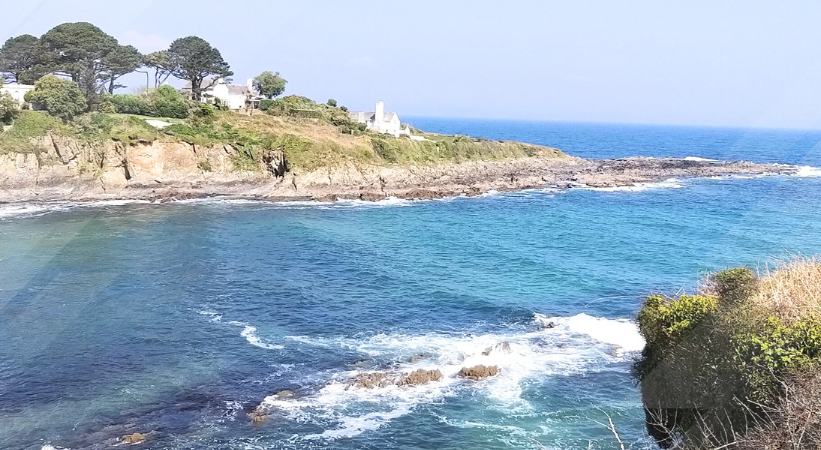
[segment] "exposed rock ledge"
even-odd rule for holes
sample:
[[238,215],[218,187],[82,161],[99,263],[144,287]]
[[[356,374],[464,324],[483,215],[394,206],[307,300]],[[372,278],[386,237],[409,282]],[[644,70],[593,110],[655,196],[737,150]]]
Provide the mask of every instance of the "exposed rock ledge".
[[345,165],[311,171],[289,170],[283,154],[276,152],[265,155],[257,170],[241,170],[235,166],[236,150],[228,146],[202,148],[180,143],[155,143],[130,146],[110,145],[103,151],[79,147],[71,142],[52,141],[48,151],[38,155],[15,153],[0,155],[0,202],[117,199],[141,199],[158,200],[218,196],[226,196],[278,200],[322,200],[351,199],[376,200],[392,197],[422,199],[541,187],[569,188],[579,186],[604,187],[626,186],[671,178],[706,177],[732,175],[783,174],[796,173],[797,167],[783,165],[658,158],[634,158],[607,160],[587,160],[571,157],[535,157],[507,160],[407,166]]

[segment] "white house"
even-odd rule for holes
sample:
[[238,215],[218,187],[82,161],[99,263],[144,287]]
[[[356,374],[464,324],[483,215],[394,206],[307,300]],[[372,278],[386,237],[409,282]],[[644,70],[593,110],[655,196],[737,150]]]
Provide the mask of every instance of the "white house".
[[12,83],[14,84],[3,84],[0,88],[0,95],[7,94],[11,96],[21,107],[27,103],[24,98],[26,93],[33,90],[35,87],[34,85],[22,84]]
[[[227,84],[224,79],[220,78],[215,81],[213,85],[205,89],[201,93],[201,102],[211,104],[219,103],[226,106],[229,110],[239,110],[248,107],[254,108],[258,106],[260,97],[253,87],[253,80],[249,79],[245,85],[239,85]],[[190,84],[188,84],[182,89],[190,91]],[[207,80],[202,84],[206,85],[212,82]]]
[[377,101],[374,112],[352,112],[349,114],[352,120],[357,122],[366,124],[367,129],[375,132],[389,134],[398,137],[401,135],[411,136],[409,128],[402,128],[398,114],[394,112],[384,112],[384,101]]

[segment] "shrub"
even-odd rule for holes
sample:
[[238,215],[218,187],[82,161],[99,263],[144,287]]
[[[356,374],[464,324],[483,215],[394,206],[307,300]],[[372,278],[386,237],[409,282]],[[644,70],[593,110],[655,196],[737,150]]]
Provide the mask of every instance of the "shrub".
[[753,271],[745,267],[728,269],[715,273],[711,278],[712,289],[719,298],[724,302],[730,304],[736,303],[752,295],[755,291],[757,281],[757,277]]
[[211,105],[202,103],[198,103],[193,109],[193,114],[194,118],[200,121],[204,120],[207,121],[213,120],[216,114],[216,109]]
[[87,100],[77,84],[72,81],[64,80],[51,75],[42,78],[35,83],[35,89],[26,94],[25,99],[34,105],[36,109],[46,110],[49,114],[59,118],[66,122],[87,109]]
[[115,112],[124,114],[147,115],[151,116],[151,109],[146,100],[143,96],[122,94],[116,94],[106,97],[113,107]]
[[19,114],[20,110],[19,106],[15,100],[8,94],[4,94],[0,95],[0,124],[10,124]]
[[778,318],[770,316],[752,331],[737,334],[734,338],[739,368],[746,378],[750,397],[760,402],[771,400],[781,387],[779,380],[800,368],[807,367],[821,357],[821,320],[810,318],[798,321],[792,324],[785,324]]
[[182,118],[187,118],[189,115],[189,103],[185,96],[169,85],[164,85],[155,90],[148,91],[147,96],[149,104],[152,105],[154,114],[159,117]]
[[[711,276],[706,286],[709,295],[683,296],[673,301],[656,295],[648,298],[638,316],[639,327],[646,340],[646,347],[635,368],[641,383],[642,399],[648,415],[648,429],[662,443],[672,444],[671,437],[678,436],[683,448],[729,447],[730,443],[761,435],[763,442],[746,441],[744,448],[804,448],[800,446],[785,446],[767,439],[787,429],[786,436],[801,427],[783,416],[801,411],[787,411],[792,380],[815,374],[821,363],[821,265],[816,259],[792,261],[760,279],[748,268],[727,269]],[[801,397],[801,407],[821,411],[821,397],[816,394]],[[740,437],[735,432],[746,432],[748,425],[762,430]],[[811,386],[817,389],[819,378],[814,378]],[[821,430],[815,421],[816,436],[821,436]]]
[[387,139],[372,137],[371,141],[374,152],[381,158],[388,162],[394,163],[399,161],[400,150],[395,140],[387,140]]
[[337,106],[337,101],[334,99],[328,99],[326,104],[331,107],[335,107],[334,108]]
[[259,109],[263,111],[267,111],[271,109],[274,105],[275,101],[271,99],[261,99],[259,105]]
[[147,91],[138,95],[129,95],[119,94],[107,96],[103,99],[103,104],[110,103],[113,107],[115,112],[126,114],[131,114],[158,117],[183,118],[189,117],[190,113],[188,100],[174,88],[170,86],[165,85],[156,89]]
[[653,295],[648,297],[638,316],[639,328],[649,347],[669,347],[695,326],[714,313],[717,309],[718,302],[716,297],[707,295],[682,295],[676,299],[668,299],[660,295]]

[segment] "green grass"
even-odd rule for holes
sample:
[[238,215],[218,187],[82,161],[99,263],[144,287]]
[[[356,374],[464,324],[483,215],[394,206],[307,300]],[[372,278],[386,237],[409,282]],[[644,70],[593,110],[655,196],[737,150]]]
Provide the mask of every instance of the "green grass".
[[47,135],[50,131],[62,135],[71,132],[70,127],[66,126],[58,119],[42,112],[30,111],[21,111],[11,128],[0,134],[0,154],[13,152],[18,153],[36,153],[40,151],[39,147],[35,145],[32,141]]
[[[319,117],[295,117],[291,115],[275,115],[258,112],[252,116],[226,111],[216,111],[210,114],[189,119],[157,118],[130,114],[100,113],[84,114],[66,125],[42,112],[24,111],[9,131],[0,135],[0,152],[35,152],[45,150],[37,148],[33,141],[50,133],[74,139],[85,145],[94,146],[110,141],[131,145],[154,142],[183,142],[198,146],[230,145],[237,150],[234,163],[243,170],[261,170],[261,159],[264,152],[270,150],[284,151],[291,168],[308,170],[351,163],[360,165],[430,164],[479,160],[495,160],[536,156],[561,157],[560,151],[527,144],[434,134],[424,134],[426,141],[420,141],[352,130],[344,111],[321,104],[310,103],[302,97],[290,97],[283,102],[293,108],[306,108],[318,111]],[[173,124],[160,131],[145,122],[151,119],[163,120]]]

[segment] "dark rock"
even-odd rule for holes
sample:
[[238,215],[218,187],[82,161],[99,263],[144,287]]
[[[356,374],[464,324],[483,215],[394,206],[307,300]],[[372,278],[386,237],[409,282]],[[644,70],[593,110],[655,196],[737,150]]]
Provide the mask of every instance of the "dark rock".
[[434,381],[440,381],[443,375],[439,369],[431,370],[418,369],[418,370],[403,375],[394,383],[399,386],[408,386],[425,384]]
[[137,432],[131,434],[122,436],[120,440],[121,443],[131,445],[141,444],[145,441],[146,437],[144,434]]
[[475,381],[483,379],[494,376],[500,373],[500,369],[496,366],[477,365],[470,367],[464,367],[458,372],[457,376],[464,378],[470,379]]

